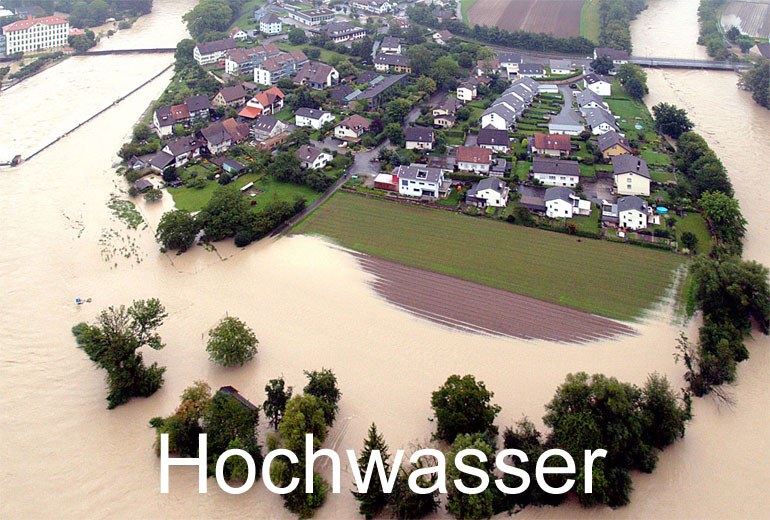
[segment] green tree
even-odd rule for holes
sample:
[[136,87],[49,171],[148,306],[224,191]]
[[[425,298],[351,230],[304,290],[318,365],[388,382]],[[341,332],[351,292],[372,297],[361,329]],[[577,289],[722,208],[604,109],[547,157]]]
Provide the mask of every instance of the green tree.
[[477,382],[474,376],[468,375],[461,377],[457,375],[451,375],[438,391],[432,392],[431,405],[437,420],[437,428],[436,437],[451,444],[459,434],[497,432],[497,428],[492,424],[500,409],[499,405],[490,404],[494,394],[487,390],[483,382]]
[[301,45],[307,43],[308,39],[303,29],[296,27],[289,31],[288,37],[289,41],[292,45]]
[[699,201],[704,216],[711,225],[713,233],[717,239],[720,246],[724,248],[727,253],[739,255],[742,251],[742,240],[745,234],[747,222],[741,213],[738,201],[722,192],[704,192]]
[[691,251],[695,252],[697,246],[698,240],[697,236],[693,232],[686,231],[681,234],[681,240],[682,246]]
[[415,85],[418,91],[424,92],[429,95],[436,91],[437,86],[434,80],[426,76],[420,76],[417,80]]
[[624,86],[625,90],[631,97],[635,99],[640,100],[644,97],[645,93],[645,87],[639,79],[635,77],[628,80]]
[[674,392],[667,378],[656,373],[649,375],[647,380],[642,390],[642,401],[641,405],[644,417],[643,434],[645,443],[661,450],[684,436],[686,422],[690,420],[691,416],[689,404],[689,396],[685,397],[686,407],[681,406],[679,398]]
[[144,365],[142,354],[137,350],[146,346],[158,351],[165,346],[156,330],[160,327],[167,316],[165,309],[157,299],[134,301],[131,306],[110,307],[99,315],[95,325],[80,323],[73,328],[73,333],[79,346],[95,364],[106,370],[109,393],[107,398],[109,410],[128,401],[133,397],[149,397],[162,386],[165,368],[159,366],[154,362],[149,368]]
[[226,31],[233,17],[233,11],[225,0],[202,0],[190,11],[183,16],[183,19],[186,23],[190,34],[197,40],[201,40],[205,34],[214,31]]
[[209,331],[209,339],[206,347],[211,360],[226,367],[240,366],[253,359],[257,352],[258,341],[253,331],[244,323],[236,317],[227,316],[220,321],[218,325]]
[[[447,455],[447,511],[459,519],[479,519],[490,518],[495,512],[494,506],[498,493],[494,483],[495,478],[494,471],[495,450],[481,434],[461,434],[456,437]],[[489,484],[484,491],[474,494],[463,492],[457,488],[455,481],[458,480],[469,489],[481,485],[481,478],[460,472],[455,464],[455,459],[458,453],[466,449],[473,449],[478,450],[486,456],[486,462],[481,461],[477,458],[469,455],[462,460],[469,466],[482,470],[487,474]]]
[[196,46],[196,42],[191,39],[184,39],[179,41],[176,47],[175,56],[175,71],[179,72],[187,68],[197,68],[198,64],[194,58],[194,49]]
[[590,65],[591,69],[598,74],[603,75],[609,74],[613,70],[614,66],[612,59],[606,55],[601,55],[591,62]]
[[192,245],[200,227],[195,218],[188,212],[181,210],[173,210],[165,213],[161,218],[156,234],[156,238],[164,248],[170,250],[177,249],[181,252],[186,251]]
[[689,131],[693,128],[693,124],[690,120],[685,110],[668,103],[659,103],[653,107],[653,113],[657,130],[676,139],[684,133]]
[[286,386],[283,377],[276,379],[271,379],[265,387],[267,398],[262,406],[266,416],[276,431],[282,419],[288,402],[291,398],[293,389]]
[[204,232],[207,239],[213,241],[218,241],[233,236],[242,229],[249,229],[253,224],[253,216],[248,201],[236,190],[231,186],[221,186],[216,189],[208,203],[199,213],[196,218]]
[[304,372],[308,379],[308,383],[303,390],[305,394],[316,397],[319,401],[324,411],[324,415],[326,423],[329,427],[333,424],[338,410],[338,403],[342,395],[337,383],[337,378],[331,369],[322,368],[320,371]]
[[401,125],[397,123],[390,123],[385,126],[384,131],[385,135],[390,141],[394,145],[400,147],[404,147],[404,133]]
[[394,123],[402,124],[412,108],[410,104],[406,99],[400,98],[396,98],[389,102],[386,107],[386,114],[389,122]]
[[296,182],[301,172],[301,162],[296,154],[287,151],[279,153],[274,159],[270,169],[271,174],[278,180],[284,182]]
[[[389,496],[383,491],[383,484],[379,472],[375,469],[372,474],[367,491],[363,492],[351,491],[355,498],[360,502],[359,513],[367,519],[371,519],[380,513],[388,502]],[[373,422],[369,429],[367,437],[364,441],[364,447],[358,459],[358,471],[361,476],[365,475],[373,452],[378,451],[382,460],[386,475],[390,475],[390,469],[388,447],[379,431]]]
[[[437,511],[440,505],[439,491],[437,489],[430,493],[415,493],[408,485],[409,477],[413,471],[429,466],[421,459],[415,464],[408,463],[405,467],[400,468],[393,491],[391,494],[388,508],[393,518],[402,519],[420,519]],[[438,478],[434,473],[429,480],[425,475],[416,478],[416,484],[421,488],[426,489],[434,486]]]
[[757,103],[766,108],[770,108],[770,60],[763,59],[758,62],[749,70],[742,74],[739,84],[743,88],[752,92],[752,97]]
[[149,423],[156,428],[156,439],[154,447],[157,456],[160,456],[160,434],[168,434],[169,453],[177,453],[182,456],[191,457],[196,456],[199,444],[198,435],[203,432],[200,423],[211,399],[211,390],[208,384],[197,380],[193,385],[185,389],[181,397],[180,404],[173,415],[164,419],[159,417],[153,418]]

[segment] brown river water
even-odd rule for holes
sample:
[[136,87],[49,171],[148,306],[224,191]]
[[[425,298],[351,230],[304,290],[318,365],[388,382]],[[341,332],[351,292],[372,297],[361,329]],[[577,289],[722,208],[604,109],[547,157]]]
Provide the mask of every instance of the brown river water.
[[[0,479],[0,518],[290,518],[278,496],[268,493],[261,482],[245,495],[227,495],[210,482],[208,495],[197,494],[196,472],[182,467],[171,471],[171,494],[161,495],[150,417],[172,413],[184,388],[200,378],[215,387],[230,383],[257,404],[263,400],[266,380],[282,375],[297,389],[304,385],[303,369],[334,368],[343,393],[339,416],[326,445],[336,449],[359,449],[369,423],[376,422],[393,449],[428,440],[433,428],[429,406],[430,393],[453,373],[472,373],[484,380],[503,409],[497,421],[504,428],[526,414],[539,424],[546,403],[569,371],[601,372],[641,385],[649,372],[658,371],[682,386],[682,368],[673,362],[673,344],[681,327],[664,306],[652,311],[636,327],[638,335],[578,345],[488,337],[442,327],[395,308],[377,296],[355,258],[319,239],[303,236],[260,243],[243,250],[221,243],[213,253],[198,248],[181,256],[160,255],[151,230],[172,200],[139,208],[151,228],[130,230],[108,210],[109,194],[125,188],[113,172],[114,154],[148,104],[159,96],[171,75],[166,74],[22,166],[0,170],[0,236],[3,240],[0,261],[3,299],[0,303],[0,435],[3,473]],[[770,342],[763,336],[749,342],[751,359],[739,367],[739,383],[729,390],[736,404],[727,407],[708,399],[697,400],[686,438],[663,453],[653,475],[635,475],[631,506],[616,510],[567,507],[524,510],[524,518],[761,518],[770,512],[770,415]],[[730,73],[650,71],[651,104],[663,99],[684,106],[728,167],[750,227],[745,255],[770,265],[767,158],[770,154],[770,115],[735,87],[736,76]],[[170,56],[72,58],[0,95],[0,158],[34,149],[148,79],[171,62]],[[109,305],[158,296],[170,313],[161,331],[168,347],[145,357],[168,367],[165,387],[149,399],[137,399],[112,411],[105,410],[103,374],[76,348],[69,328]],[[659,54],[695,55],[695,0],[655,1],[634,25],[635,45]],[[225,370],[208,362],[203,334],[226,313],[241,317],[254,328],[261,342],[257,359],[243,369]],[[179,17],[193,2],[155,0],[155,12],[104,45],[124,48],[173,44],[185,34]],[[318,518],[355,518],[356,505],[350,494],[330,495]],[[75,306],[76,297],[94,299],[92,304]],[[693,338],[695,323],[684,327]]]

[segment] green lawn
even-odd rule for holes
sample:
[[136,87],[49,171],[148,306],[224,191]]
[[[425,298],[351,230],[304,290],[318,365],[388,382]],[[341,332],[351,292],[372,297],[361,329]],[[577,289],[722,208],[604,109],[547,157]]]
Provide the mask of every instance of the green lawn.
[[586,0],[581,10],[580,35],[596,43],[599,41],[600,25],[600,19],[599,10],[600,0]]
[[231,28],[236,26],[243,30],[252,29],[258,29],[258,25],[254,19],[254,13],[258,5],[260,5],[264,2],[261,0],[251,0],[242,6],[240,15],[231,26]]
[[468,23],[468,19],[467,14],[468,10],[475,4],[477,0],[460,0],[461,4],[461,10],[462,18],[465,23]]
[[[305,186],[275,181],[272,177],[250,173],[242,176],[235,180],[232,184],[238,189],[253,181],[256,189],[262,192],[251,200],[256,200],[258,208],[261,202],[269,201],[274,199],[292,201],[298,196],[304,197],[309,204],[315,201],[321,194]],[[187,187],[173,188],[167,189],[173,198],[176,208],[194,212],[201,210],[209,201],[213,193],[219,185],[216,181],[206,181],[206,186],[200,189]]]
[[471,218],[457,213],[368,198],[345,192],[338,192],[307,219],[300,223],[292,232],[325,235],[352,249],[400,263],[445,274],[617,319],[633,320],[661,298],[672,282],[672,270],[679,266],[683,258],[675,254],[601,240],[577,239],[572,236],[509,224],[496,220]]
[[[320,57],[316,60],[325,63],[334,63],[334,59],[340,60],[347,59],[353,64],[359,61],[360,59],[356,57],[343,54],[325,49],[320,49]],[[286,51],[290,51],[299,49],[304,52],[307,47],[311,46],[307,44],[301,45],[292,45],[291,43],[283,41],[285,42],[275,42],[279,49]]]
[[530,172],[530,167],[532,166],[532,162],[526,161],[517,161],[515,169],[515,175],[521,180],[525,180]]
[[596,233],[600,230],[597,224],[600,210],[596,204],[591,204],[591,214],[588,216],[574,216],[570,221],[576,224],[579,230],[594,233]]
[[677,239],[679,239],[682,233],[688,231],[693,233],[697,236],[698,240],[696,248],[697,253],[702,254],[707,254],[711,251],[712,245],[712,240],[706,224],[702,216],[698,213],[689,213],[684,218],[677,217],[676,227]]

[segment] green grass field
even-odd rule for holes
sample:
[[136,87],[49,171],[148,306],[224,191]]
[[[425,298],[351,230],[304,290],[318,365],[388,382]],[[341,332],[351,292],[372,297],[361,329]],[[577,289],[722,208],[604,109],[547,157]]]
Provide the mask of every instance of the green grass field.
[[684,260],[675,254],[605,241],[576,238],[572,236],[513,225],[501,221],[475,218],[451,212],[378,200],[344,192],[340,191],[294,229],[294,233],[317,234],[328,236],[346,247],[392,261],[461,278],[616,319],[633,320],[660,298],[673,279],[672,272]]
[[462,18],[465,23],[468,23],[468,18],[467,13],[470,8],[475,4],[477,0],[460,0],[461,4],[461,10]]
[[689,231],[695,234],[698,238],[698,242],[696,248],[697,253],[702,254],[706,254],[710,253],[712,246],[712,240],[705,221],[701,215],[697,213],[690,213],[682,218],[677,217],[676,227],[677,239],[680,239],[682,233]]
[[600,25],[599,8],[600,0],[586,0],[581,10],[580,35],[596,43],[599,41]]

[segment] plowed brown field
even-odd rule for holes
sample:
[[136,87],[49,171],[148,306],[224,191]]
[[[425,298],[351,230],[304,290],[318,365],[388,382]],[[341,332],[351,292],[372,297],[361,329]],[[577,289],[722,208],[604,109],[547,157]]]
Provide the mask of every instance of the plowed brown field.
[[495,26],[511,31],[520,30],[530,32],[540,32],[547,33],[560,37],[579,36],[581,12],[584,0],[479,0],[468,10],[468,18],[471,25],[480,25]]

